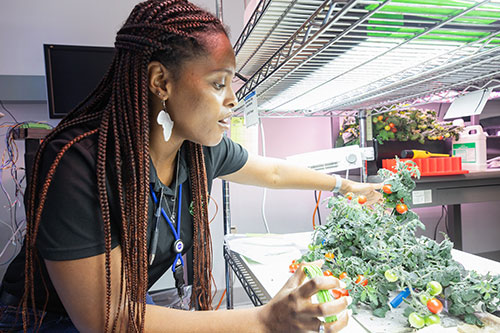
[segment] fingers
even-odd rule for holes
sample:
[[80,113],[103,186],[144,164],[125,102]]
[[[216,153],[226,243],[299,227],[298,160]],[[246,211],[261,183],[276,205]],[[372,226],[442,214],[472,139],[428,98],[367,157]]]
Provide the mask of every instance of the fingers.
[[381,203],[383,202],[383,197],[382,193],[373,191],[368,197],[367,200],[368,204]]
[[348,305],[352,303],[352,299],[349,295],[345,297],[341,297],[338,299],[332,301],[319,304],[311,304],[304,310],[304,314],[310,315],[316,317],[326,317],[339,314],[343,311],[346,310]]
[[[327,323],[315,317],[301,318],[301,328],[307,331],[320,332],[320,325],[323,324],[324,332],[338,332],[347,326],[349,318],[352,314],[352,310],[344,310],[337,315],[337,319],[335,322]],[[321,317],[326,317],[325,315]]]
[[336,332],[335,333],[340,331],[347,326],[349,319],[352,314],[352,310],[346,310],[348,311],[344,311],[338,316],[337,317],[337,321],[330,323],[325,323],[324,326],[324,331],[327,332],[332,333]]
[[296,271],[292,276],[286,283],[286,287],[290,288],[294,288],[297,287],[302,284],[306,277],[303,268],[305,266],[311,265],[315,265],[321,268],[324,264],[324,260],[316,260],[316,261],[309,263],[301,263]]
[[308,298],[315,294],[320,290],[329,290],[335,288],[340,288],[340,280],[332,276],[322,276],[320,277],[316,277],[308,281],[301,285],[298,289],[298,295],[303,298]]
[[380,190],[383,186],[383,183],[363,183],[353,182],[353,184],[350,191],[358,195],[363,195],[367,196],[368,199],[374,195],[381,195]]

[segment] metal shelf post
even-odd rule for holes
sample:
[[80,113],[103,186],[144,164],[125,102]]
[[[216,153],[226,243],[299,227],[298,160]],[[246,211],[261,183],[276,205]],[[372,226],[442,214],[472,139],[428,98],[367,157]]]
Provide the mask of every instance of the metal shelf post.
[[[224,236],[225,236],[231,233],[230,205],[229,194],[229,182],[222,180],[223,211],[223,216]],[[231,269],[230,264],[226,258],[225,263],[226,295],[227,309],[233,309],[233,278]],[[225,259],[225,253],[230,251],[225,243],[223,246],[223,254]]]
[[[366,135],[366,111],[361,109],[358,113],[360,132],[360,147],[364,148],[365,147],[367,146]],[[361,182],[366,182],[368,177],[367,173],[367,169],[366,160],[362,159],[361,174]]]

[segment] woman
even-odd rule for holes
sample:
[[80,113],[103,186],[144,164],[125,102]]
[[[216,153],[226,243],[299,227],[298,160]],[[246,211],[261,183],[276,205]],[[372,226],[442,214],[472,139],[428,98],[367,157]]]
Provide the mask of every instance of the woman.
[[[354,183],[274,160],[248,155],[244,149],[224,136],[232,109],[237,102],[230,85],[235,72],[235,57],[223,25],[210,14],[183,0],[158,1],[152,0],[137,5],[117,35],[115,56],[111,66],[98,88],[57,126],[42,144],[36,158],[27,204],[28,229],[23,250],[10,266],[3,281],[1,302],[3,328],[20,323],[11,316],[17,305],[22,304],[24,330],[100,332],[104,331],[191,332],[195,331],[232,332],[236,330],[288,332],[317,331],[320,327],[329,332],[336,332],[347,324],[347,300],[343,298],[323,305],[311,304],[310,297],[319,290],[339,287],[339,281],[331,276],[304,282],[304,273],[299,269],[270,303],[258,308],[214,312],[210,311],[190,312],[146,304],[147,290],[171,265],[179,273],[183,267],[182,255],[193,245],[193,294],[190,305],[202,310],[211,309],[211,243],[207,216],[208,196],[212,181],[216,177],[235,182],[269,187],[348,191],[365,194],[372,203],[380,198],[373,185]],[[317,317],[338,314],[338,321],[321,326]],[[182,275],[177,273],[178,282],[182,285]]]

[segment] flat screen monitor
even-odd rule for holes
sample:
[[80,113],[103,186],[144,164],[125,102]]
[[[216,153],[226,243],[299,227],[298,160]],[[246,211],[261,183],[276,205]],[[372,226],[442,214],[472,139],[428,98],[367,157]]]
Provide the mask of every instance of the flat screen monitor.
[[102,47],[67,45],[58,45],[44,44],[44,51],[46,74],[46,80],[49,114],[49,118],[62,118],[72,110],[88,96],[97,86],[107,71],[112,61],[114,51],[114,47]]

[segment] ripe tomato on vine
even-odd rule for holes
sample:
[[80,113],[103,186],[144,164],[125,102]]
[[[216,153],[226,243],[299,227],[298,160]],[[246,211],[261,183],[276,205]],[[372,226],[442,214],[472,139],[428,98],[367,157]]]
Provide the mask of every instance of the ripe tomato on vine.
[[390,184],[385,184],[383,187],[383,192],[387,194],[391,194],[392,192],[392,185]]
[[407,212],[408,210],[408,208],[406,204],[402,203],[396,205],[396,210],[399,214],[403,214]]

